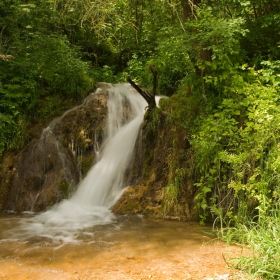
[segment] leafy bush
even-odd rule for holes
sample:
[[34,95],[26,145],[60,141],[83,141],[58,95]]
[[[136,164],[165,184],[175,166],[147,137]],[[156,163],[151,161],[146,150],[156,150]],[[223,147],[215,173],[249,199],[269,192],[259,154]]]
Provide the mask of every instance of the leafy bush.
[[40,36],[34,36],[30,43],[28,50],[25,54],[24,61],[28,63],[36,70],[38,77],[38,83],[43,87],[46,92],[49,92],[72,98],[83,96],[93,87],[93,80],[89,76],[89,67],[88,63],[84,62],[79,59],[79,53],[78,49],[70,45],[66,37],[56,35]]
[[[59,26],[59,19],[55,11],[51,9],[50,3],[41,0],[35,4],[23,4],[19,1],[6,1],[0,4],[2,17],[0,22],[3,29],[0,36],[0,55],[7,53],[14,59],[7,60],[4,56],[0,57],[0,113],[1,117],[0,158],[4,150],[8,149],[21,148],[28,138],[25,128],[32,122],[42,120],[58,112],[57,104],[61,104],[59,111],[63,110],[62,105],[69,100],[79,100],[84,97],[93,86],[93,79],[90,75],[90,64],[81,60],[81,53],[79,48],[71,44]],[[58,97],[55,110],[50,102]]]
[[278,92],[275,88],[261,85],[259,83],[249,84],[244,82],[242,88],[236,88],[238,98],[223,98],[221,105],[206,117],[201,120],[199,129],[193,136],[192,143],[197,159],[196,163],[201,175],[200,180],[196,185],[201,189],[196,198],[199,204],[205,208],[209,206],[213,214],[229,215],[232,211],[236,212],[240,211],[240,218],[254,213],[257,206],[261,206],[263,212],[271,209],[278,198],[278,181],[280,169],[277,164],[279,155],[278,148],[280,137],[278,124],[279,120]]

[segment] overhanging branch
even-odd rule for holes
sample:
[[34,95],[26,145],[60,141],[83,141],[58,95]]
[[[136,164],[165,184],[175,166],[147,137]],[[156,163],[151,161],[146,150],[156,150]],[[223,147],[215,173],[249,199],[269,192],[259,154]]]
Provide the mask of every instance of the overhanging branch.
[[147,90],[141,89],[136,83],[132,81],[130,77],[128,77],[127,80],[140,95],[147,101],[150,110],[151,109],[155,107],[156,107],[155,96]]

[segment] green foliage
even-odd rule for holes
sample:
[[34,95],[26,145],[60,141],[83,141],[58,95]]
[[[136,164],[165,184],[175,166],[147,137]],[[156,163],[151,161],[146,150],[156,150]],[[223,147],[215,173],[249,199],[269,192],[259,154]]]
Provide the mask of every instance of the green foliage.
[[174,206],[175,208],[178,203],[179,188],[178,184],[168,184],[164,189],[163,203],[163,207],[162,212],[163,210],[163,215],[165,216],[174,210]]
[[51,116],[53,115],[54,116],[59,115],[61,112],[62,108],[64,108],[64,105],[62,99],[58,96],[54,95],[52,96],[48,96],[41,102],[40,107],[41,105],[40,113],[40,117],[43,119],[47,119]]
[[[167,184],[163,189],[162,214],[164,216],[170,215],[179,217],[184,215],[184,210],[181,204],[184,200],[186,184],[191,177],[191,165],[192,158],[186,149],[189,148],[189,126],[194,116],[194,111],[189,107],[193,100],[190,96],[186,96],[181,93],[168,98],[162,98],[160,101],[160,106],[164,113],[165,117],[163,125],[168,134],[164,140],[169,146],[167,160],[167,166],[166,171],[168,175],[167,178]],[[188,170],[187,166],[190,167]]]
[[143,130],[144,128],[145,133],[143,136],[143,138],[148,140],[150,142],[156,139],[157,132],[162,118],[162,112],[160,108],[156,107],[155,108],[147,110],[147,111],[145,115],[144,125]]
[[[232,208],[237,207],[237,202],[239,202],[239,211],[246,209],[247,215],[258,206],[265,212],[271,208],[277,199],[273,194],[277,193],[278,187],[278,174],[279,170],[277,164],[278,160],[279,126],[278,128],[279,116],[279,108],[277,104],[278,96],[278,92],[272,87],[263,86],[258,83],[248,84],[244,82],[243,87],[238,93],[237,98],[224,98],[220,106],[201,121],[199,131],[193,135],[192,144],[197,156],[197,168],[200,173],[200,182],[196,185],[201,189],[196,198],[198,202],[198,207],[204,208],[209,207],[213,213],[219,208],[223,209],[223,215],[226,215]],[[211,194],[211,198],[206,196],[209,191]],[[244,219],[244,211],[242,215]],[[205,204],[207,200],[207,207]]]
[[1,156],[6,147],[5,143],[6,143],[11,132],[11,128],[10,127],[14,124],[12,120],[11,116],[7,116],[2,114],[0,114],[0,154]]
[[127,76],[133,77],[133,79],[143,87],[150,87],[152,83],[152,76],[148,68],[148,61],[145,59],[140,59],[137,54],[133,54],[132,58],[127,64],[127,66],[125,70],[122,74],[122,80],[125,80]]
[[50,92],[62,95],[62,96],[67,97],[74,98],[78,96],[83,96],[93,87],[93,81],[88,77],[89,69],[88,64],[82,61],[78,58],[79,54],[78,49],[70,45],[66,37],[58,36],[55,35],[45,36],[40,35],[33,38],[24,59],[25,63],[30,63],[30,66],[36,69],[36,78],[40,86],[44,87],[44,90]]
[[164,188],[163,199],[163,206],[162,210],[163,216],[165,216],[169,214],[174,215],[178,215],[182,214],[182,210],[179,203],[180,188],[183,184],[185,176],[185,170],[182,168],[176,168],[172,166],[169,166],[169,179],[168,177],[169,184]]
[[[242,223],[238,223],[233,227],[223,228],[219,233],[220,237],[228,242],[235,242],[241,246],[245,246],[246,250],[243,256],[231,259],[228,261],[228,265],[235,268],[248,271],[247,272],[255,279],[278,279],[280,275],[279,263],[280,259],[279,248],[280,228],[279,209],[271,212],[269,216],[264,219],[259,219],[256,223],[256,221],[247,222],[246,224]],[[246,253],[249,248],[250,252]]]
[[154,151],[158,134],[158,129],[161,124],[162,118],[162,112],[160,108],[156,107],[152,109],[148,109],[144,117],[143,130],[143,138],[146,143],[145,146],[145,152],[144,159],[145,157],[144,165],[142,173],[144,178],[148,178],[150,174],[151,170],[151,168],[150,168],[153,158]]
[[58,187],[58,190],[62,193],[65,198],[68,198],[69,194],[69,187],[68,183],[64,182],[61,182]]
[[[69,39],[62,33],[58,15],[45,0],[34,3],[23,4],[19,1],[4,1],[1,5],[1,19],[0,54],[4,57],[0,59],[0,110],[1,118],[0,159],[3,152],[8,149],[21,149],[28,139],[26,128],[31,123],[50,118],[63,110],[64,104],[70,102],[67,100],[81,100],[93,86],[93,79],[90,75],[90,65],[80,59],[81,54],[79,48],[70,44]],[[13,57],[6,60],[6,55]]]

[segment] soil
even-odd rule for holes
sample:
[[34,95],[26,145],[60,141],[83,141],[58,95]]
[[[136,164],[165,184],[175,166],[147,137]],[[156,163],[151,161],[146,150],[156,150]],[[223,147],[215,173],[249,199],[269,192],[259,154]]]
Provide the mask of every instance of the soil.
[[[215,280],[246,279],[244,275],[237,271],[228,267],[224,259],[228,259],[242,254],[242,249],[234,246],[228,246],[224,243],[215,239],[213,235],[209,235],[209,228],[202,228],[196,223],[145,219],[140,216],[119,216],[117,224],[97,227],[92,230],[92,235],[84,236],[77,240],[79,244],[67,244],[63,246],[57,246],[45,240],[34,239],[27,242],[20,242],[0,240],[0,279],[14,279],[21,280],[26,279],[30,280],[37,279],[59,279],[83,280],[102,279],[110,280],[121,279],[142,280],[146,279],[169,280],[181,279],[204,280]],[[0,219],[1,231],[5,227],[11,227],[11,221],[6,218]]]

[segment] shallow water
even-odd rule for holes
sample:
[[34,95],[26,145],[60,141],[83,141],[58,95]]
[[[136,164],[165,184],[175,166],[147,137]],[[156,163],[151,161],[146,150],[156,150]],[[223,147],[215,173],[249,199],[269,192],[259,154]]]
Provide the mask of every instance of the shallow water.
[[[23,216],[6,215],[0,217],[0,279],[206,279],[211,276],[216,277],[221,276],[228,277],[233,271],[228,269],[221,253],[227,257],[241,253],[237,247],[228,247],[223,243],[216,240],[208,233],[210,228],[202,228],[196,223],[146,219],[141,216],[118,216],[113,224],[95,226],[80,233],[75,242],[67,243],[54,243],[52,239],[34,237],[27,240],[15,240],[3,239],[7,232],[16,226]],[[211,278],[215,279],[231,279],[229,278]]]

